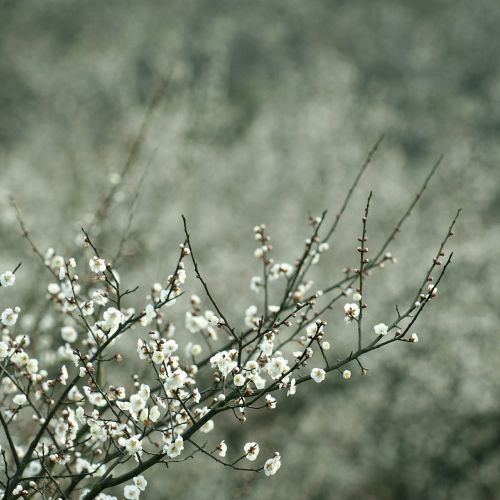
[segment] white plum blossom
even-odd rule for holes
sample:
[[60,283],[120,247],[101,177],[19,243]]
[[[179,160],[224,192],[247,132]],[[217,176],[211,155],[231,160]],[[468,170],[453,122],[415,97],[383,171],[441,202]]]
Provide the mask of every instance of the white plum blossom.
[[5,342],[1,341],[0,342],[0,360],[2,360],[6,358],[9,354],[9,348],[7,344]]
[[318,323],[313,323],[309,324],[306,328],[306,333],[308,338],[313,338],[323,333],[324,326],[322,322],[316,322]]
[[90,270],[94,273],[98,274],[104,272],[106,269],[106,261],[103,259],[96,256],[94,256],[89,262],[89,264]]
[[157,364],[161,364],[163,363],[165,359],[165,355],[163,351],[154,351],[151,358],[154,363]]
[[257,315],[258,310],[256,306],[255,305],[251,305],[246,309],[245,314],[245,325],[250,328],[255,328],[259,325],[260,319]]
[[146,407],[146,400],[138,394],[135,394],[130,397],[130,411],[135,414],[139,413],[142,410]]
[[76,341],[78,337],[78,334],[76,330],[73,326],[63,326],[61,329],[61,336],[64,341],[70,343],[72,343]]
[[176,369],[176,370],[168,375],[164,384],[165,391],[170,391],[182,388],[184,385],[188,377],[185,371],[179,368]]
[[374,331],[376,335],[386,335],[388,332],[388,327],[387,325],[383,323],[379,323],[374,326]]
[[250,286],[250,290],[251,290],[256,293],[259,293],[261,286],[262,288],[263,282],[262,277],[258,276],[253,276],[251,279]]
[[151,321],[157,316],[154,305],[152,304],[147,304],[145,310],[145,316],[147,319],[147,320]]
[[203,315],[193,315],[191,311],[187,311],[185,317],[185,325],[188,330],[192,333],[197,333],[206,329],[209,325],[207,318]]
[[103,306],[108,302],[107,292],[103,290],[94,290],[91,296],[93,301],[97,304]]
[[142,444],[141,435],[138,434],[130,437],[129,439],[122,438],[119,442],[125,449],[130,455],[134,455],[142,456]]
[[358,318],[360,313],[360,310],[358,305],[354,303],[349,303],[344,305],[345,318],[344,318],[346,323],[349,323]]
[[417,343],[419,341],[419,337],[418,337],[417,333],[412,333],[410,336],[410,342]]
[[138,500],[140,497],[141,490],[139,489],[137,485],[133,484],[134,485],[126,485],[124,488],[124,498],[127,500]]
[[267,394],[265,398],[266,402],[266,406],[271,409],[275,409],[276,407],[276,400],[271,394]]
[[5,309],[1,314],[1,321],[3,325],[8,326],[12,326],[16,324],[19,315],[20,309],[16,307],[15,309],[9,308]]
[[168,442],[163,448],[163,453],[166,453],[170,458],[174,458],[181,454],[184,448],[184,444],[182,436],[178,435],[175,439],[175,440]]
[[323,242],[318,245],[318,251],[321,253],[323,253],[329,250],[330,246],[328,242]]
[[49,294],[53,295],[57,295],[61,290],[60,286],[56,283],[51,283],[47,286],[47,290]]
[[244,445],[244,450],[246,457],[249,461],[255,461],[258,456],[260,450],[258,444],[254,442],[249,442]]
[[171,355],[178,350],[178,345],[176,341],[172,339],[170,339],[165,342],[164,341],[163,348],[164,352],[168,355]]
[[0,275],[0,283],[2,287],[9,287],[14,285],[16,280],[15,275],[15,274],[10,271],[6,271]]
[[225,442],[225,440],[222,440],[216,448],[220,457],[224,458],[226,456],[227,450],[227,445]]
[[352,375],[350,370],[347,369],[342,372],[342,375],[345,380],[349,380],[351,378],[351,374]]
[[273,357],[270,361],[267,366],[267,370],[272,379],[278,379],[282,374],[287,372],[289,369],[288,365],[288,361],[284,358],[280,356],[276,356],[278,357]]
[[[155,405],[150,408],[148,413],[147,418],[153,422],[157,422],[159,419],[161,415],[160,411],[158,407],[158,406]],[[142,420],[147,420],[144,418],[142,418]]]
[[145,491],[146,488],[148,483],[144,476],[143,475],[139,475],[134,478],[133,479],[135,486],[137,486],[138,487],[140,491]]
[[269,276],[271,280],[275,280],[280,277],[284,277],[289,278],[293,274],[294,268],[293,266],[287,263],[281,263],[279,264],[275,264],[271,267]]
[[26,396],[23,394],[18,394],[14,396],[13,401],[15,404],[21,406],[25,404],[27,400]]
[[266,476],[270,476],[275,475],[281,466],[281,457],[279,453],[277,452],[276,451],[274,457],[271,458],[266,461],[264,465],[264,472]]
[[103,317],[105,324],[105,326],[110,333],[114,333],[116,331],[123,320],[123,314],[117,309],[112,307],[103,312]]
[[219,352],[210,358],[210,361],[212,368],[217,368],[221,373],[223,377],[226,377],[231,371],[237,367],[237,351],[233,349],[234,350],[228,351],[223,351]]
[[244,385],[246,381],[245,377],[241,374],[236,374],[233,379],[234,384],[238,387],[242,387]]
[[311,377],[316,383],[320,383],[325,380],[326,374],[325,370],[324,370],[320,368],[313,368],[311,371]]
[[84,303],[80,306],[81,308],[82,314],[85,316],[89,316],[93,315],[94,311],[94,302],[91,300]]
[[37,359],[31,358],[26,364],[26,369],[28,373],[33,374],[38,372],[39,370],[39,363]]
[[259,349],[268,357],[272,355],[274,347],[274,343],[272,339],[267,337],[259,344]]

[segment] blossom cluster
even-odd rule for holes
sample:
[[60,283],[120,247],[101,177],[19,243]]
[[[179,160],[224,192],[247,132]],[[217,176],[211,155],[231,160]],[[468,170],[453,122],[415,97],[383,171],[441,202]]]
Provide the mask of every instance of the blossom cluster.
[[[148,294],[138,298],[137,288],[126,287],[111,260],[102,255],[85,232],[86,257],[64,256],[49,248],[42,257],[51,277],[45,297],[51,320],[47,325],[57,339],[57,352],[49,355],[38,347],[37,330],[42,323],[22,322],[23,310],[11,303],[1,311],[0,365],[3,372],[0,388],[3,404],[1,412],[3,473],[0,484],[6,497],[50,496],[111,499],[110,489],[120,488],[125,499],[138,499],[148,487],[144,474],[157,464],[181,462],[196,455],[205,455],[231,468],[274,476],[281,467],[281,454],[262,443],[249,442],[240,447],[236,443],[212,442],[218,415],[226,412],[242,423],[252,421],[252,410],[273,411],[287,398],[300,394],[299,385],[311,381],[317,384],[331,383],[335,373],[343,384],[354,376],[356,367],[366,374],[361,358],[373,350],[395,342],[418,342],[418,335],[410,330],[428,303],[437,297],[437,286],[450,259],[442,266],[443,248],[452,232],[450,228],[408,309],[373,319],[366,312],[368,299],[363,290],[363,281],[395,259],[385,250],[387,243],[371,259],[365,245],[368,204],[362,226],[359,267],[349,267],[340,280],[317,287],[307,273],[330,248],[329,240],[336,226],[321,235],[325,216],[309,218],[311,233],[304,241],[304,251],[292,264],[274,260],[271,239],[265,224],[253,228],[258,245],[253,255],[262,262],[262,274],[250,278],[250,288],[260,299],[248,305],[237,322],[229,321],[201,275],[187,228],[172,274],[150,285]],[[189,260],[207,298],[187,293]],[[350,353],[331,352],[337,337],[353,338],[354,347]],[[6,271],[0,275],[2,289],[16,285],[16,272]],[[331,332],[325,316],[330,315],[345,319],[342,330]],[[134,353],[120,351],[124,339],[133,339],[137,348]],[[139,367],[129,382],[123,376],[125,363]],[[271,291],[282,290],[279,300],[270,305]],[[8,300],[2,291],[1,301]]]

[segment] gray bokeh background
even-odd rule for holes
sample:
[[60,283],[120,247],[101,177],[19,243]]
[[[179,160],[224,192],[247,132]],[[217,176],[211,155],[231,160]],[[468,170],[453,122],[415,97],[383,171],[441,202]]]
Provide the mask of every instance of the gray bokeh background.
[[[456,257],[437,300],[418,327],[421,343],[382,350],[365,360],[370,372],[365,378],[356,372],[348,384],[333,376],[322,386],[302,386],[294,400],[281,402],[275,412],[252,416],[244,426],[229,418],[217,425],[213,441],[224,438],[234,448],[249,440],[259,441],[264,452],[280,449],[284,466],[272,480],[236,473],[201,458],[147,476],[152,484],[148,498],[403,499],[500,498],[499,317],[498,259],[500,194],[499,145],[500,118],[499,7],[497,0],[272,1],[24,1],[4,0],[0,5],[0,264],[8,269],[23,259],[16,292],[23,308],[37,310],[48,278],[20,235],[7,195],[14,195],[38,243],[71,256],[80,230],[110,188],[112,175],[122,169],[151,98],[167,74],[171,77],[165,97],[157,108],[135,162],[117,192],[109,216],[100,229],[102,248],[112,255],[125,228],[139,180],[150,164],[135,205],[133,225],[120,271],[124,280],[144,287],[170,273],[182,238],[181,212],[186,214],[204,273],[228,315],[242,324],[243,309],[256,300],[248,288],[250,277],[259,272],[251,229],[264,221],[272,234],[278,260],[294,261],[308,232],[307,216],[328,209],[332,218],[367,152],[382,133],[386,139],[356,193],[317,276],[319,287],[336,280],[345,266],[353,264],[361,214],[369,191],[375,191],[368,235],[374,248],[384,240],[440,153],[446,154],[442,167],[392,249],[399,263],[373,278],[366,295],[373,323],[393,317],[393,304],[410,300],[458,206],[464,210],[451,245]],[[340,358],[349,346],[346,331],[332,331]],[[193,275],[189,274],[189,290],[200,291]],[[50,347],[52,332],[41,332]]]

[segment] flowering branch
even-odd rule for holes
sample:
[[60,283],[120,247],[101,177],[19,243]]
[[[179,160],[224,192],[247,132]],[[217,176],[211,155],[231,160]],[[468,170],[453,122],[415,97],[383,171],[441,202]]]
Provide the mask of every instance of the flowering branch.
[[[357,176],[331,226],[324,230],[327,213],[308,219],[311,229],[299,258],[293,263],[275,262],[270,233],[264,224],[253,228],[258,247],[253,255],[262,262],[249,287],[255,294],[264,293],[261,307],[249,305],[242,316],[242,324],[229,321],[200,271],[185,216],[183,222],[185,236],[172,274],[152,284],[144,297],[138,296],[138,285],[126,287],[112,262],[83,228],[85,248],[90,252],[88,266],[81,266],[81,260],[56,254],[52,248],[43,253],[31,238],[17,206],[13,202],[23,235],[48,270],[52,279],[47,288],[46,306],[60,335],[60,345],[52,361],[42,368],[37,356],[41,356],[18,326],[20,307],[6,308],[1,314],[0,369],[2,373],[0,424],[7,448],[1,448],[0,484],[4,490],[4,498],[33,496],[69,498],[79,491],[79,499],[109,499],[108,490],[123,485],[123,497],[136,500],[147,487],[145,473],[158,464],[167,466],[203,455],[228,468],[273,476],[281,466],[281,455],[276,451],[254,467],[245,463],[259,460],[261,446],[253,441],[231,451],[225,442],[199,444],[201,435],[212,433],[220,414],[227,413],[243,423],[250,421],[248,410],[273,411],[283,398],[296,396],[298,386],[306,382],[322,383],[330,372],[338,372],[344,381],[351,379],[353,362],[366,374],[361,358],[373,351],[396,342],[417,343],[418,335],[411,331],[428,304],[437,297],[437,288],[449,266],[453,255],[445,250],[459,214],[453,219],[410,305],[403,311],[396,305],[396,319],[366,327],[371,318],[364,295],[364,282],[372,277],[372,271],[396,260],[386,251],[421,197],[441,161],[437,162],[402,217],[372,259],[368,259],[367,230],[372,193],[368,197],[362,220],[358,269],[346,268],[344,278],[315,292],[308,271],[319,263],[357,185],[381,141],[376,142]],[[354,322],[358,346],[339,360],[330,355],[332,338],[347,335]],[[204,308],[202,299],[196,295],[186,296],[186,259],[191,261],[193,273],[201,284],[213,310]],[[131,384],[124,383],[120,366],[125,359],[129,366],[140,365],[140,374],[133,374]],[[17,267],[0,275],[1,289],[15,285]],[[328,333],[328,315],[344,317],[345,327]],[[124,338],[137,340],[137,353],[123,352]],[[222,331],[230,336],[225,341],[219,337]],[[184,321],[179,329],[179,313]]]

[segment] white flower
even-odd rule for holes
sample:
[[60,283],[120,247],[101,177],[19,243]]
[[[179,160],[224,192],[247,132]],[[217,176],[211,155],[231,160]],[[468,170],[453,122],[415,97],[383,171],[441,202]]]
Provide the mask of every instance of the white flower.
[[330,343],[327,341],[323,341],[321,344],[322,349],[325,350],[329,350],[331,347]]
[[161,364],[165,360],[165,356],[163,352],[164,351],[155,351],[152,356],[152,361],[156,364]]
[[140,496],[140,489],[135,484],[133,485],[126,485],[124,488],[124,498],[127,500],[138,500]]
[[236,374],[233,379],[235,386],[240,387],[244,385],[246,381],[245,377],[241,374]]
[[166,453],[170,458],[174,458],[181,454],[184,448],[183,438],[181,436],[177,436],[176,440],[170,442],[165,445],[163,449],[163,453]]
[[287,392],[287,396],[294,395],[296,394],[296,380],[294,377],[290,382]]
[[250,288],[253,292],[258,293],[260,290],[261,285],[262,287],[262,278],[259,276],[253,276],[251,279],[250,286]]
[[410,341],[414,343],[417,343],[419,340],[418,335],[416,333],[412,333],[410,337]]
[[323,242],[318,245],[318,251],[321,253],[328,251],[330,247],[328,243],[327,242]]
[[255,327],[258,323],[259,318],[257,317],[257,313],[258,309],[255,305],[251,305],[246,309],[245,314],[245,325],[250,328]]
[[29,355],[25,352],[14,352],[11,358],[12,362],[18,366],[23,366],[27,364],[29,360]]
[[266,398],[266,406],[271,409],[275,409],[276,407],[276,399],[272,396],[269,394],[267,394],[265,400]]
[[270,476],[276,474],[276,473],[281,466],[281,458],[279,453],[275,451],[275,456],[272,458],[267,460],[264,465],[264,472],[266,476]]
[[317,334],[321,334],[323,331],[323,324],[320,322],[316,323],[313,323],[309,324],[306,328],[306,333],[308,338],[314,338]]
[[[66,365],[62,365],[62,366],[59,373],[58,380],[62,383],[60,384],[66,385],[66,382],[68,378],[68,373]],[[99,394],[101,397],[103,396]]]
[[270,270],[270,274],[269,276],[271,280],[274,280],[279,278],[280,276],[287,277],[287,278],[291,276],[294,270],[293,266],[287,263],[277,263],[272,266]]
[[0,275],[0,282],[1,286],[6,287],[12,286],[15,284],[15,280],[16,280],[15,276],[12,272],[8,271],[6,271]]
[[127,452],[131,455],[139,454],[140,456],[142,453],[142,448],[141,435],[138,434],[131,437],[120,442],[125,448]]
[[38,360],[33,358],[29,360],[26,365],[26,370],[31,374],[38,372],[39,366]]
[[47,288],[48,293],[52,295],[57,295],[61,290],[60,286],[56,283],[50,283]]
[[0,342],[0,360],[1,360],[5,359],[8,355],[9,351],[8,345],[5,342],[1,341]]
[[20,495],[23,490],[23,486],[20,484],[14,488],[13,492],[11,492],[15,495]]
[[165,390],[169,391],[175,389],[179,389],[183,387],[186,381],[187,377],[187,373],[178,367],[173,373],[168,376],[164,384]]
[[352,299],[356,302],[357,302],[361,301],[362,297],[361,294],[357,293],[354,293],[352,297]]
[[166,341],[163,346],[164,351],[169,355],[170,355],[177,351],[178,349],[178,344],[173,339],[169,339],[171,340]]
[[16,404],[20,406],[26,403],[27,399],[25,395],[23,394],[17,394],[15,397],[14,395],[13,402]]
[[138,413],[146,407],[146,400],[143,398],[138,394],[135,394],[130,397],[130,410],[134,413]]
[[174,276],[170,275],[167,279],[168,283],[173,281],[176,285],[183,284],[185,283],[186,277],[186,272],[184,268],[184,264],[180,262],[179,268],[177,272]]
[[346,370],[343,371],[342,375],[345,380],[349,380],[351,377],[351,371],[346,369]]
[[109,329],[110,332],[115,331],[119,326],[123,319],[123,314],[117,309],[112,307],[103,312],[103,318],[105,322],[105,326]]
[[259,348],[266,356],[271,356],[274,348],[274,344],[272,340],[266,338],[260,343]]
[[223,377],[226,377],[233,369],[237,367],[237,363],[236,358],[237,351],[232,350],[230,351],[222,351],[217,353],[210,358],[210,362],[213,369],[216,367],[221,373]]
[[106,261],[103,259],[99,258],[95,255],[89,262],[89,266],[92,272],[97,274],[100,273],[104,272],[106,269]]
[[151,320],[155,318],[157,314],[156,313],[154,306],[152,304],[148,304],[145,309],[145,314],[147,319],[151,321]]
[[215,315],[213,311],[209,310],[206,310],[205,313],[205,317],[209,323],[215,326],[217,326],[219,322],[219,318]]
[[280,356],[271,359],[267,366],[267,370],[272,379],[278,379],[281,375],[289,370],[288,361],[284,358]]
[[325,378],[326,374],[324,370],[320,368],[313,368],[311,371],[311,378],[317,383],[321,383]]
[[186,345],[185,352],[186,356],[197,356],[201,354],[203,350],[200,344],[192,344],[194,343],[190,342]]
[[2,312],[1,317],[1,322],[6,326],[12,326],[16,324],[18,317],[18,311],[17,313],[18,308],[17,307],[14,311],[12,308],[7,308]]
[[227,446],[224,440],[222,440],[217,447],[218,453],[220,457],[225,457],[227,452]]
[[154,405],[149,411],[149,419],[153,422],[154,422],[158,421],[161,415],[158,406]]
[[388,327],[387,325],[383,323],[379,323],[374,326],[374,330],[375,334],[380,335],[386,335],[388,332]]
[[72,343],[76,341],[78,337],[78,334],[76,330],[73,326],[63,326],[61,329],[61,336],[64,341],[70,343]]
[[264,250],[260,247],[254,251],[254,256],[257,258],[261,258],[263,256],[264,252]]
[[102,290],[94,290],[92,294],[92,300],[99,305],[100,305],[104,306],[108,301],[107,295],[106,291]]
[[358,318],[359,316],[360,310],[358,305],[354,303],[347,303],[349,304],[345,304],[344,308],[345,314],[345,322],[348,323],[352,322],[353,320]]
[[81,305],[82,313],[85,316],[91,316],[94,312],[94,302],[92,301],[87,301]]
[[200,428],[200,432],[204,433],[208,433],[212,431],[214,428],[214,421],[211,419],[210,419]]
[[146,488],[148,483],[144,476],[141,475],[136,477],[133,480],[135,485],[142,491],[144,491]]
[[249,442],[244,445],[244,449],[246,456],[246,458],[250,461],[254,461],[258,456],[260,449],[259,451],[259,446],[257,443],[253,442]]

